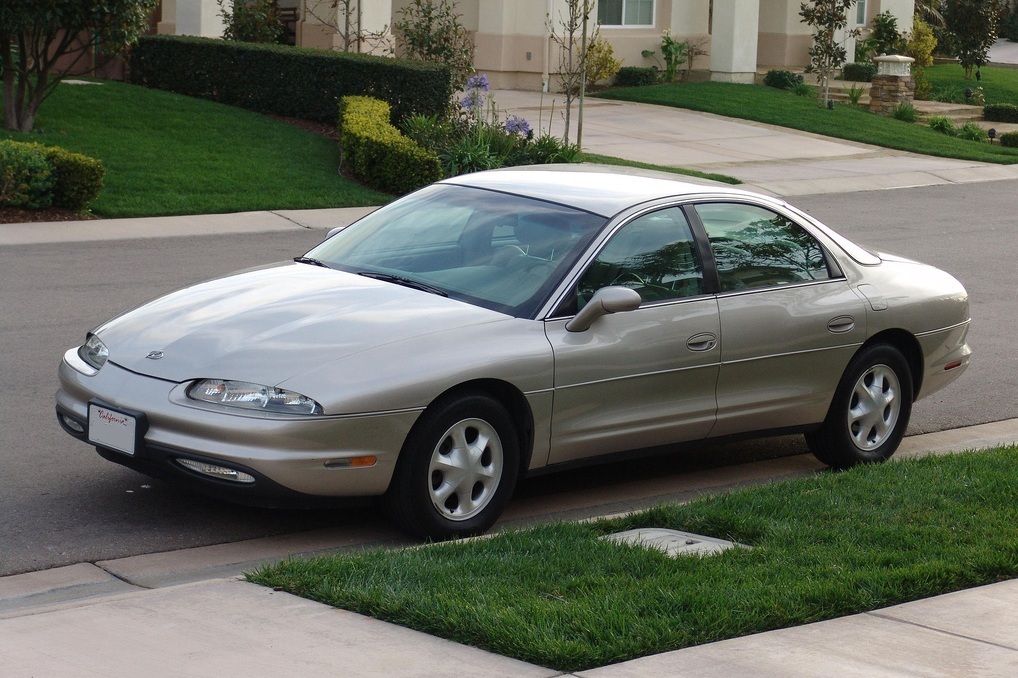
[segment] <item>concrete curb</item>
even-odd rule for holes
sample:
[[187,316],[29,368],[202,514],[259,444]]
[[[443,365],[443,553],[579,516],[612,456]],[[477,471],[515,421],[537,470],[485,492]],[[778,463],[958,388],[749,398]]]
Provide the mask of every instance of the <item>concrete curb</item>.
[[[352,529],[348,527],[283,535],[78,564],[0,578],[0,620],[68,604],[75,605],[140,589],[154,589],[241,574],[290,556],[303,556],[382,546],[403,546],[411,543],[391,527]],[[511,504],[499,525],[503,527],[520,527],[537,522],[594,519],[608,515],[621,515],[667,501],[686,502],[700,496],[763,483],[811,475],[823,469],[823,465],[811,456],[802,454],[711,469],[695,470],[670,479],[649,478],[622,485],[615,495],[598,497],[596,503],[568,492],[537,507],[522,500]],[[892,460],[916,458],[1018,443],[1018,418],[906,437]]]

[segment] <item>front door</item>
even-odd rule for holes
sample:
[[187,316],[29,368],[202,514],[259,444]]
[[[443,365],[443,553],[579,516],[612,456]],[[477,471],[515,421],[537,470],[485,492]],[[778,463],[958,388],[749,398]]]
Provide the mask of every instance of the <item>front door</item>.
[[546,332],[555,356],[554,404],[550,464],[619,451],[705,438],[714,424],[716,403],[715,393],[721,341],[717,302],[704,276],[702,262],[688,222],[680,209],[671,207],[638,216],[616,232],[585,271],[566,303],[566,316],[576,313],[602,286],[627,286],[639,292],[644,303],[635,311],[603,316],[584,332],[570,332],[564,329],[569,317],[546,321]]

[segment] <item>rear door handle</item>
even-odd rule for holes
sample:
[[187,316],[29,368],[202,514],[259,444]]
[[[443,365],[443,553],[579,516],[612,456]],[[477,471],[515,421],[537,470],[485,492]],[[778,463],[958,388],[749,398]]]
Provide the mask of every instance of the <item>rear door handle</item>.
[[688,339],[686,344],[688,349],[694,351],[707,351],[713,349],[717,344],[717,337],[711,333],[703,333],[692,336]]
[[845,315],[836,317],[830,320],[827,325],[828,330],[833,333],[845,333],[851,331],[855,326],[854,317]]

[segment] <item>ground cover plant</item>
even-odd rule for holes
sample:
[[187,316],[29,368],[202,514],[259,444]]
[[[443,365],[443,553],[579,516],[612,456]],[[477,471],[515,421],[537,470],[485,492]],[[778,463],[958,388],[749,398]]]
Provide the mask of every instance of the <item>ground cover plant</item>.
[[852,106],[837,106],[832,110],[821,109],[811,97],[798,97],[770,87],[710,82],[611,89],[598,95],[605,98],[657,104],[708,112],[731,117],[742,118],[885,147],[937,156],[1009,164],[1018,162],[1018,154],[1012,149],[945,136],[925,127],[874,114]]
[[60,147],[100,159],[106,169],[103,191],[91,207],[97,215],[112,217],[231,212],[249,210],[374,205],[388,201],[392,197],[366,188],[337,174],[340,153],[335,142],[262,115],[212,102],[115,82],[104,82],[100,85],[61,85],[42,106],[35,130],[32,134],[5,133],[2,137]]
[[[492,538],[392,551],[378,550],[310,559],[291,559],[247,575],[251,581],[563,671],[579,670],[649,654],[858,612],[1018,576],[1018,446],[987,451],[873,465],[737,491],[602,522],[557,524],[498,534]],[[666,527],[731,539],[754,548],[732,550],[715,557],[672,559],[652,550],[614,545],[597,538],[610,532],[647,526]]]

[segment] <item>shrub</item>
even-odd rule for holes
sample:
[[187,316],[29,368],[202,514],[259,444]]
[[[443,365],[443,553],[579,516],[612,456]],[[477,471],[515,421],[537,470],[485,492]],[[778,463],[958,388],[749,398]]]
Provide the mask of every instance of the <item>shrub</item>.
[[59,147],[47,147],[45,151],[45,156],[53,171],[54,181],[52,192],[52,205],[80,212],[97,198],[103,186],[105,167],[101,161],[82,154],[71,152]]
[[524,153],[525,164],[573,163],[579,161],[580,149],[577,145],[565,143],[560,139],[545,133],[526,146]]
[[875,65],[871,63],[845,63],[842,68],[842,79],[847,81],[862,82],[871,82],[876,73],[877,69]]
[[797,74],[786,70],[769,70],[766,74],[764,80],[764,85],[780,89],[787,89],[792,90],[799,84],[803,83],[803,78],[801,74]]
[[934,130],[950,136],[957,136],[957,129],[951,119],[944,116],[933,116],[928,119],[927,123],[930,128]]
[[220,15],[224,21],[223,39],[257,43],[281,43],[285,30],[275,0],[217,0]]
[[390,122],[390,105],[385,101],[363,96],[345,96],[340,99],[339,127],[342,156],[341,163],[365,184],[383,191],[398,194],[406,193],[441,179],[441,168],[437,156],[403,135]]
[[854,105],[858,105],[861,97],[866,91],[862,88],[854,85],[848,90],[847,95],[851,104]]
[[957,130],[957,136],[960,138],[972,141],[981,142],[988,142],[988,136],[986,130],[985,130],[974,122],[966,122],[962,127]]
[[998,138],[1002,146],[1011,147],[1018,147],[1018,132],[1008,132],[1003,134]]
[[1012,42],[1018,42],[1018,4],[1013,4],[1008,12],[1000,22],[998,31],[1000,36]]
[[586,67],[586,81],[587,87],[593,86],[600,81],[609,80],[617,74],[621,67],[621,61],[616,58],[611,43],[601,38],[597,38],[587,46]]
[[807,96],[805,97],[813,96],[814,92],[813,88],[808,85],[804,82],[797,82],[792,89],[793,93],[799,96]]
[[615,76],[614,85],[620,87],[629,87],[651,85],[656,83],[658,78],[657,68],[649,67],[622,66]]
[[893,110],[892,115],[895,119],[910,123],[916,122],[917,118],[916,110],[912,104],[908,102],[900,102]]
[[261,112],[332,123],[335,119],[337,102],[342,96],[368,94],[388,102],[397,121],[414,114],[443,114],[447,109],[452,92],[449,69],[445,66],[389,58],[286,46],[235,42],[215,39],[163,35],[141,37],[131,55],[130,72],[132,83],[213,100]]
[[1018,123],[1018,106],[1011,104],[989,104],[984,106],[984,119],[988,121],[1003,122],[1014,122]]
[[0,140],[0,206],[20,207],[30,209],[48,208],[52,203],[52,191],[54,180],[52,168],[47,161],[45,148],[41,144]]
[[897,18],[888,10],[874,16],[871,23],[872,29],[868,39],[872,43],[872,48],[876,54],[894,54],[901,53],[905,48],[905,42],[897,26]]

